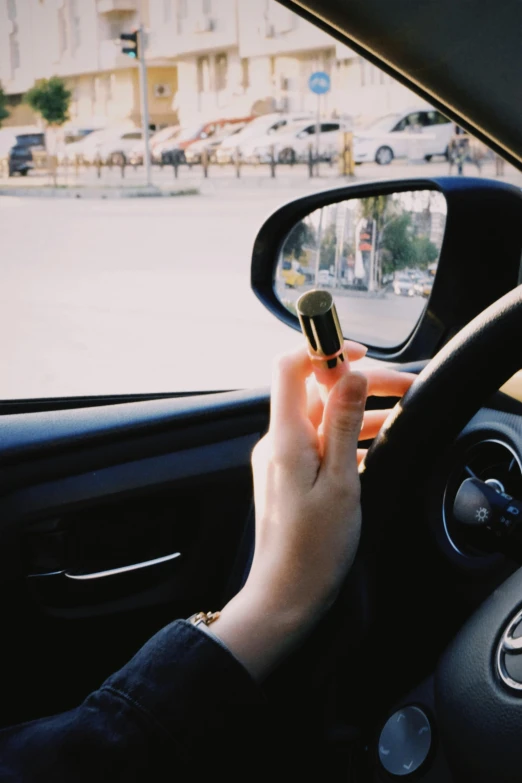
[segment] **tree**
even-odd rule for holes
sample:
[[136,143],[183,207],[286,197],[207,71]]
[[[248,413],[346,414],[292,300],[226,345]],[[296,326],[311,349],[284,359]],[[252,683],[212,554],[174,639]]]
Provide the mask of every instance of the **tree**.
[[411,217],[409,213],[404,212],[389,221],[382,231],[379,246],[383,274],[389,274],[399,270],[416,266],[417,253],[415,247],[415,240],[411,230]]
[[381,234],[379,248],[383,274],[389,274],[400,270],[409,268],[426,269],[428,265],[437,259],[439,254],[437,246],[426,236],[415,236],[412,229],[411,213],[405,212],[391,219],[384,227]]
[[330,223],[325,230],[322,237],[320,253],[320,268],[328,270],[335,265],[337,238],[337,233],[335,223]]
[[314,246],[316,239],[314,230],[309,224],[302,220],[292,229],[284,243],[283,252],[285,258],[289,259],[293,258],[297,260],[301,258],[305,245]]
[[419,268],[426,269],[429,264],[437,260],[439,255],[439,251],[436,245],[426,236],[415,237],[414,244],[415,244],[416,262],[416,266]]
[[72,94],[66,87],[65,82],[60,78],[55,76],[48,79],[44,79],[36,83],[25,95],[25,100],[31,107],[36,112],[40,114],[48,126],[61,126],[67,121],[70,102]]
[[7,97],[0,82],[0,127],[3,121],[9,116],[9,112],[7,108]]

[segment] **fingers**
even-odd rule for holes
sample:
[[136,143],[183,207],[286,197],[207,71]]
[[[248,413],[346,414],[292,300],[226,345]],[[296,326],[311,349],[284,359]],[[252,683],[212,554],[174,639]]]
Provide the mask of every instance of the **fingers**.
[[358,373],[347,373],[333,388],[326,403],[324,415],[324,453],[321,471],[332,472],[343,477],[348,477],[356,472],[357,460],[357,445],[359,434],[362,424],[367,391],[367,382],[365,376]]
[[316,360],[312,361],[313,368],[315,377],[318,383],[329,392],[339,380],[344,375],[350,370],[350,363],[358,360],[366,356],[367,348],[361,344],[353,341],[345,341],[343,348],[344,362],[339,362],[335,368],[328,368],[323,360]]
[[[302,425],[304,418],[309,414],[313,424],[317,428],[322,420],[323,410],[323,404],[320,400],[317,389],[313,390],[313,384],[309,385],[310,390],[307,397],[306,378],[312,374],[313,368],[305,344],[294,351],[279,357],[276,361],[273,375],[271,401],[271,427],[277,433],[283,426],[286,432],[290,428]],[[348,361],[355,361],[365,356],[367,348],[359,343],[352,341],[346,341],[344,345],[344,351]],[[333,374],[334,380],[332,386],[340,376],[333,371],[326,371]],[[341,374],[346,373],[346,367],[341,365]]]
[[417,378],[415,374],[386,369],[378,367],[365,370],[365,374],[368,380],[368,396],[385,396],[402,397]]
[[320,394],[319,388],[315,378],[312,376],[307,379],[307,414],[310,421],[315,429],[318,429],[321,423],[323,418],[324,404]]
[[301,425],[306,417],[307,410],[306,379],[312,372],[311,363],[305,345],[292,352],[281,356],[276,360],[273,374],[271,396],[271,413],[270,428],[276,437],[280,433]]
[[383,410],[378,410],[366,411],[364,415],[363,423],[359,437],[359,440],[365,440],[374,438],[377,435],[392,409],[385,409]]
[[356,361],[362,358],[367,354],[368,348],[360,343],[354,341],[346,340],[344,343],[344,351],[345,355],[351,362]]
[[357,464],[360,465],[363,460],[366,456],[368,450],[366,449],[357,449]]

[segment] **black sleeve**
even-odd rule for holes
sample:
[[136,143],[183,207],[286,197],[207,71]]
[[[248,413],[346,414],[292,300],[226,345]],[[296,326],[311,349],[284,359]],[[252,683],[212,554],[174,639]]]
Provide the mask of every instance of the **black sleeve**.
[[0,783],[94,783],[169,780],[197,780],[203,768],[213,769],[217,756],[222,764],[238,767],[258,757],[260,746],[268,739],[270,720],[266,701],[260,689],[234,657],[211,637],[184,621],[176,621],[155,635],[126,666],[112,676],[77,708],[66,713],[5,729],[0,732]]

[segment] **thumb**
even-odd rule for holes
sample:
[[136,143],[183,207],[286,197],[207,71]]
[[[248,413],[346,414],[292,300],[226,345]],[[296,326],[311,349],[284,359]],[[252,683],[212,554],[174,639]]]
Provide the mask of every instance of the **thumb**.
[[323,466],[326,471],[332,471],[348,476],[357,470],[357,444],[362,424],[367,393],[367,380],[365,376],[356,372],[351,372],[346,374],[339,380],[330,393],[325,407],[324,418],[324,451]]

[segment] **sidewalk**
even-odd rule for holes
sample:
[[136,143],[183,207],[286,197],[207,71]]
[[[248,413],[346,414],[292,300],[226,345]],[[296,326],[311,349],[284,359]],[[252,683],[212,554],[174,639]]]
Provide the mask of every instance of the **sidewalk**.
[[[24,177],[0,178],[0,195],[81,198],[128,198],[173,196],[203,194],[210,195],[230,188],[243,191],[265,189],[294,189],[305,193],[366,181],[386,180],[448,176],[450,167],[444,160],[435,162],[395,161],[388,167],[370,163],[357,166],[353,177],[342,177],[337,164],[320,163],[319,176],[310,177],[307,164],[277,165],[274,179],[269,166],[242,165],[239,178],[234,166],[211,165],[206,178],[201,166],[179,166],[177,179],[173,167],[153,167],[152,176],[153,186],[149,188],[145,185],[144,167],[126,167],[123,174],[119,168],[102,168],[99,177],[96,168],[83,168],[77,172],[73,169],[59,168],[56,188],[47,172],[35,171]],[[463,175],[497,179],[522,187],[522,173],[506,163],[503,178],[495,177],[495,163],[487,161],[479,174],[475,166],[466,163]]]

